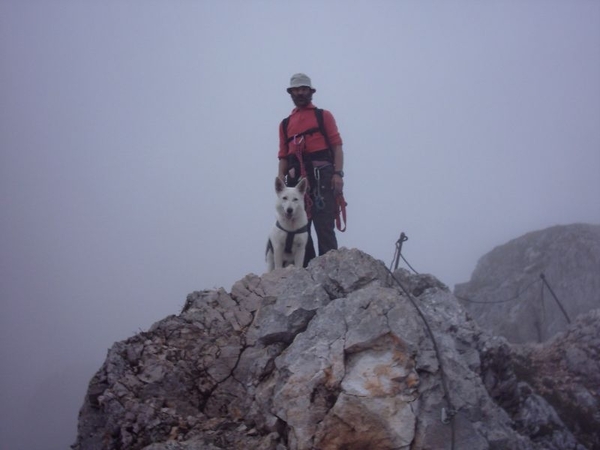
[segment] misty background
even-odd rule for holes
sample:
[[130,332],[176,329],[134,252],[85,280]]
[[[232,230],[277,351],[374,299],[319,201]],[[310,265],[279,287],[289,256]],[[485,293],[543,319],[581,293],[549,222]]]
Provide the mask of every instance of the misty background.
[[63,450],[75,440],[77,415],[90,378],[101,365],[110,346],[179,311],[190,291],[230,286],[249,273],[263,274],[266,235],[274,223],[274,181],[277,171],[278,124],[294,107],[285,89],[293,72],[307,72],[317,90],[313,103],[333,112],[344,141],[348,229],[337,235],[341,246],[358,248],[390,264],[400,232],[408,234],[402,253],[416,270],[433,274],[450,287],[468,280],[480,256],[523,233],[559,224],[600,223],[600,1],[312,1],[128,1],[4,0],[0,2],[0,359],[0,443],[9,450]]

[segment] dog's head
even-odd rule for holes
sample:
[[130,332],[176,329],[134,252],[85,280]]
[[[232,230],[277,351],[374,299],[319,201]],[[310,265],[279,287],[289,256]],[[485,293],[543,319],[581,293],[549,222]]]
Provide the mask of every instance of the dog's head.
[[294,218],[300,211],[304,212],[304,198],[307,188],[307,179],[301,179],[295,187],[286,187],[283,181],[278,176],[275,180],[275,188],[278,198],[277,205],[278,213],[290,220]]

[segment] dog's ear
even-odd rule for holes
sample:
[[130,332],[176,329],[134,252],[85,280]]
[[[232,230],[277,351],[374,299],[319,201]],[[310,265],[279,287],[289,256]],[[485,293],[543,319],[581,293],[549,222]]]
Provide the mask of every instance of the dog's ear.
[[281,178],[277,177],[275,179],[275,188],[276,192],[280,192],[286,187],[285,184]]
[[304,195],[306,193],[307,187],[307,183],[308,183],[306,178],[302,178],[299,182],[296,187],[297,187],[298,191],[300,191],[300,193]]

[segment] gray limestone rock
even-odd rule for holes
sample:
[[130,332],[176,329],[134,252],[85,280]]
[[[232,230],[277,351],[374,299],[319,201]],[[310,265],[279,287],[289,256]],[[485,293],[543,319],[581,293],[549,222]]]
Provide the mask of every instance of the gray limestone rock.
[[[598,423],[583,419],[589,413],[598,417],[598,314],[574,325],[567,335],[548,346],[515,348],[503,339],[487,335],[471,319],[451,292],[432,275],[412,275],[401,269],[392,275],[382,263],[357,250],[340,249],[313,260],[307,269],[285,268],[260,276],[250,275],[234,284],[230,294],[222,289],[190,293],[182,312],[154,324],[149,330],[111,347],[104,363],[92,380],[81,411],[75,450],[209,450],[242,449],[278,450],[391,449],[512,449],[525,450],[598,448],[589,430]],[[562,396],[554,388],[559,382],[548,368],[560,357],[561,377],[572,380]]]

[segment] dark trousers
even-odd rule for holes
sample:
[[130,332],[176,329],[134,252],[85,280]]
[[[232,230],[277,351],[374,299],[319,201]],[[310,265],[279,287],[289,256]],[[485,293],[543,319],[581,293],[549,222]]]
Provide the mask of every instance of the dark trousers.
[[[335,198],[333,190],[331,186],[333,173],[333,165],[324,166],[316,172],[311,165],[307,165],[306,170],[310,188],[310,197],[312,201],[311,216],[309,223],[309,236],[306,248],[304,267],[306,267],[309,261],[316,257],[315,246],[310,228],[314,228],[315,233],[318,241],[318,254],[322,255],[330,250],[338,248],[337,239],[335,233]],[[288,180],[288,185],[293,186],[297,183],[297,179]]]

